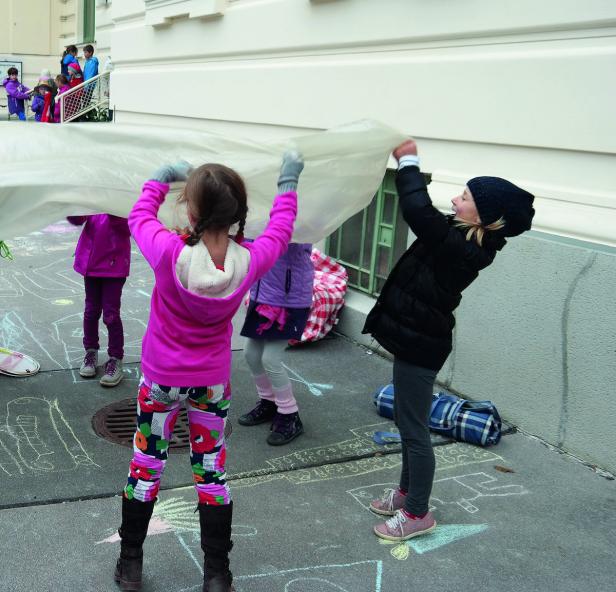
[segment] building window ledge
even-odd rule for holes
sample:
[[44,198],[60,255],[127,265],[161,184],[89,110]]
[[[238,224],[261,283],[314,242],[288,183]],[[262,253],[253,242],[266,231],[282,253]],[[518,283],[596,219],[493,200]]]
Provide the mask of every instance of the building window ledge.
[[228,0],[145,0],[146,15],[145,19],[146,25],[157,27],[168,25],[174,20],[185,18],[191,19],[194,18],[206,19],[217,18],[223,16],[228,2]]

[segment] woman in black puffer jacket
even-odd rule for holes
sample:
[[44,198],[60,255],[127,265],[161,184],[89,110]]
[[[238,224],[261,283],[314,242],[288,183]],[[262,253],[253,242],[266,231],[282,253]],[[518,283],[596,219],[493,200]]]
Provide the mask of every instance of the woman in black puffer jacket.
[[415,141],[407,140],[392,153],[399,163],[396,181],[402,215],[417,238],[392,270],[374,307],[367,318],[363,333],[370,333],[383,347],[394,355],[394,416],[402,438],[402,469],[399,489],[386,491],[383,497],[369,505],[374,512],[393,517],[374,528],[376,535],[387,540],[401,541],[433,530],[437,525],[428,508],[435,465],[428,424],[435,378],[452,349],[452,333],[455,322],[453,311],[460,304],[462,291],[474,281],[480,270],[488,266],[506,243],[505,237],[517,236],[530,228],[534,212],[533,195],[499,177],[477,177],[469,181],[463,193],[452,200],[454,214],[446,217],[432,205],[419,164]]

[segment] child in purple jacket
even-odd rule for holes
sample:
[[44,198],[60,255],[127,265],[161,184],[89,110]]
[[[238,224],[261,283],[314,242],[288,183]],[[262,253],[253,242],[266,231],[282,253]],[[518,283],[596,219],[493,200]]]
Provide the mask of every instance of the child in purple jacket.
[[309,316],[313,290],[314,268],[311,259],[312,244],[291,243],[288,248],[268,274],[252,286],[248,311],[241,334],[247,338],[244,354],[254,380],[259,399],[255,407],[237,420],[241,425],[252,426],[271,421],[270,432],[266,440],[269,445],[283,445],[293,440],[303,432],[303,426],[289,377],[282,362],[282,355],[290,339],[300,340]]
[[[181,406],[186,402],[190,436],[190,462],[197,494],[202,548],[205,560],[203,590],[210,592],[232,592],[233,588],[228,556],[232,547],[231,528],[233,506],[225,472],[226,447],[224,432],[231,399],[230,385],[232,320],[249,288],[270,269],[285,250],[292,235],[297,209],[297,182],[304,165],[301,157],[295,153],[285,153],[278,182],[278,190],[265,231],[251,243],[240,243],[247,213],[247,197],[243,180],[235,171],[219,164],[206,164],[189,173],[191,166],[185,163],[160,168],[146,184],[128,219],[131,232],[145,258],[154,270],[155,280],[148,324],[143,340],[141,368],[143,374],[138,392],[137,425],[134,441],[134,453],[122,499],[121,549],[114,576],[123,591],[141,589],[143,546],[168,455],[168,447]],[[158,212],[169,190],[169,183],[188,179],[180,200],[186,205],[192,231],[182,237],[166,229],[158,219]],[[239,223],[239,231],[234,240],[229,237],[230,227]]]
[[18,70],[14,67],[10,67],[7,72],[8,76],[4,79],[3,83],[8,99],[8,110],[10,115],[16,114],[21,121],[26,121],[25,106],[25,101],[29,99],[29,88],[21,84],[18,78]]
[[99,341],[98,325],[101,314],[108,333],[108,358],[99,384],[106,387],[116,386],[123,378],[122,360],[124,355],[124,335],[120,312],[122,290],[130,271],[130,233],[127,219],[107,214],[98,214],[87,216],[71,216],[67,218],[70,223],[76,225],[85,225],[78,242],[75,257],[74,270],[84,276],[85,294],[85,308],[83,318],[83,344],[86,351],[79,373],[83,377],[88,378],[95,377],[97,372]]
[[35,114],[35,120],[38,122],[46,122],[53,123],[54,117],[52,107],[52,88],[50,84],[46,82],[40,82],[35,88],[32,102],[31,109]]

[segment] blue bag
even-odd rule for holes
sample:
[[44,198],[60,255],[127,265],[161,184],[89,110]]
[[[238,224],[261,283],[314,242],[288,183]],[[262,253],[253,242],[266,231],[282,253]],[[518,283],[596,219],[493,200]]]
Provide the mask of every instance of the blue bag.
[[389,419],[393,419],[394,415],[393,411],[394,393],[394,389],[393,384],[387,384],[373,394],[373,401],[376,407],[378,414]]
[[[483,446],[497,444],[501,438],[502,422],[499,414],[492,401],[469,401],[448,393],[434,393],[429,422],[429,426],[432,431],[453,439]],[[393,384],[387,384],[374,393],[373,400],[378,414],[389,419],[393,419],[394,390]]]
[[433,431],[456,440],[484,446],[497,444],[501,437],[502,421],[496,408],[491,401],[468,401],[447,393],[434,393],[432,402],[429,427]]

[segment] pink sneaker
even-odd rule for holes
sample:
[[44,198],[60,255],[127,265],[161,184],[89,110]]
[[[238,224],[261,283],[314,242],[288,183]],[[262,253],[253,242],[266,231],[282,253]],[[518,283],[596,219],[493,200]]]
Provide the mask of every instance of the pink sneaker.
[[398,510],[393,517],[383,523],[379,524],[374,527],[374,531],[377,536],[384,539],[398,542],[407,540],[414,537],[429,533],[435,529],[437,524],[431,512],[429,512],[422,518],[414,519],[408,518],[402,510]]
[[393,516],[397,510],[403,508],[406,499],[406,495],[401,493],[397,487],[396,489],[385,489],[383,495],[380,499],[374,500],[370,503],[370,509],[377,514],[382,515]]

